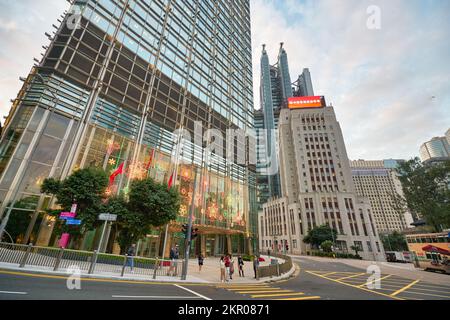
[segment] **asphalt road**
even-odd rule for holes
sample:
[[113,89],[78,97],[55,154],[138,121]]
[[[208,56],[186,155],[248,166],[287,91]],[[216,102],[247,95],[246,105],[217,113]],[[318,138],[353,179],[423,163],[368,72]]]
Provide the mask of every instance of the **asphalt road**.
[[294,258],[294,262],[301,266],[295,277],[288,280],[265,284],[235,284],[231,283],[221,284],[184,284],[120,281],[97,279],[81,279],[80,288],[68,289],[77,283],[67,277],[7,271],[0,269],[0,300],[18,300],[22,299],[45,300],[170,300],[195,301],[216,300],[345,300],[419,300],[450,300],[450,276],[439,285],[427,283],[420,280],[412,280],[393,275],[385,274],[380,275],[380,288],[368,288],[367,284],[370,275],[363,270],[330,260],[316,261],[306,258]]

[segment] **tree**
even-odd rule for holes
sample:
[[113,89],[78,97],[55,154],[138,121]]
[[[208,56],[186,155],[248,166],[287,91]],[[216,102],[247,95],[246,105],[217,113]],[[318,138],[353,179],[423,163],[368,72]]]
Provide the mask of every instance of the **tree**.
[[381,235],[381,239],[384,247],[386,251],[404,251],[408,250],[408,246],[404,235],[396,231],[392,232],[394,233],[389,234]]
[[309,244],[314,248],[318,248],[323,242],[328,241],[334,242],[334,241],[337,237],[337,231],[333,229],[329,228],[331,227],[327,225],[321,225],[323,226],[318,226],[308,231],[308,234],[304,237],[303,242]]
[[450,227],[450,160],[440,164],[432,165],[423,165],[418,158],[416,158],[400,164],[397,170],[403,189],[404,197],[398,196],[396,200],[400,204],[399,207],[408,208],[413,212],[417,219],[419,215],[437,232],[441,231],[446,228]]
[[322,241],[321,245],[320,245],[324,252],[330,253],[332,252],[333,242],[329,240],[327,240],[323,242]]
[[359,252],[360,250],[359,246],[355,245],[353,245],[349,248],[354,251],[355,251],[355,255],[358,256],[359,256]]
[[129,209],[137,214],[141,214],[145,222],[149,225],[156,227],[163,226],[176,218],[180,208],[180,197],[179,192],[172,188],[169,191],[168,184],[162,184],[155,182],[153,179],[149,178],[144,180],[136,180],[131,182],[129,196]]
[[[58,204],[63,211],[70,211],[72,204],[77,203],[77,219],[80,219],[82,222],[81,226],[68,226],[62,220],[57,224],[57,233],[68,233],[77,238],[86,230],[94,230],[100,223],[97,219],[98,214],[102,211],[105,199],[105,192],[108,185],[108,175],[103,169],[95,168],[85,168],[77,171],[61,182],[52,178],[45,179],[41,187],[41,192],[47,194],[55,196]],[[47,214],[56,215],[62,210],[49,210]]]
[[145,218],[143,214],[129,209],[129,204],[123,196],[117,196],[109,199],[105,205],[105,212],[117,215],[117,222],[114,224],[118,242],[122,253],[125,253],[126,251],[131,245],[150,232],[150,225],[145,223]]

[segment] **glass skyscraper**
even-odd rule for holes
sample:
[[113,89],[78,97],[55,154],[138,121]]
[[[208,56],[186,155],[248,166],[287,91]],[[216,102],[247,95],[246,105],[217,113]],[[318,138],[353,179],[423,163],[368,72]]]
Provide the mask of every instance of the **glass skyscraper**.
[[[225,136],[227,129],[254,129],[252,81],[251,38],[249,0],[224,1],[178,0],[75,0],[55,34],[40,64],[32,69],[8,116],[0,143],[0,214],[3,218],[9,213],[9,225],[21,226],[14,236],[19,243],[31,241],[38,245],[54,245],[58,240],[53,229],[55,218],[45,214],[45,210],[54,205],[54,200],[39,191],[43,180],[48,177],[63,179],[79,168],[95,166],[112,172],[125,162],[125,172],[108,191],[112,195],[126,192],[130,179],[150,177],[166,183],[174,173],[183,200],[178,219],[169,228],[169,245],[180,240],[180,225],[186,222],[193,193],[195,167],[199,169],[199,188],[195,202],[195,223],[201,232],[195,251],[211,255],[227,252],[251,252],[256,243],[256,167],[247,160],[243,165],[207,151],[204,146],[183,140],[182,152],[174,155],[179,137],[173,131],[182,128],[194,134],[197,122],[201,122],[203,129],[217,129]],[[154,235],[142,240],[141,248],[145,254],[154,256],[163,239],[156,230]],[[98,231],[88,231],[82,249],[92,250]],[[175,156],[184,161],[175,164],[170,159]],[[109,248],[113,251],[115,241],[110,241]]]
[[268,199],[281,197],[281,191],[280,176],[279,169],[275,174],[272,170],[268,170],[268,167],[275,168],[279,167],[278,145],[277,138],[279,116],[282,109],[287,108],[288,99],[294,97],[313,96],[314,92],[309,69],[304,69],[296,82],[292,83],[289,69],[288,56],[283,44],[281,42],[276,64],[271,66],[265,44],[263,48],[260,61],[261,68],[260,91],[261,110],[255,111],[255,127],[259,130],[265,130],[263,134],[259,137],[262,140],[257,143],[260,149],[257,168],[258,176],[258,196],[259,210],[262,210],[262,205],[268,201]]

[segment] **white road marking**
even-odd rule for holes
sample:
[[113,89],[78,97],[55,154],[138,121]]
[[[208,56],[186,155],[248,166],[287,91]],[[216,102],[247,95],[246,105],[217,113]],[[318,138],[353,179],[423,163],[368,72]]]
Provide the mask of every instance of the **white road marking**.
[[0,291],[0,294],[10,294],[25,295],[29,293],[26,292],[20,292],[4,291]]
[[201,297],[194,296],[196,297],[190,296],[137,296],[119,295],[112,295],[113,298],[123,298],[138,299],[142,298],[143,299],[198,299]]
[[196,292],[192,290],[186,288],[182,286],[176,284],[173,286],[175,286],[182,289],[187,291],[191,293],[196,295],[197,296],[206,300],[213,300]]

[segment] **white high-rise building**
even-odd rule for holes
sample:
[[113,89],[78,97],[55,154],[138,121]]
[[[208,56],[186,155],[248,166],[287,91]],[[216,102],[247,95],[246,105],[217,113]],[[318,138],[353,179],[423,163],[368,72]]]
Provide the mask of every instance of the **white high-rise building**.
[[425,143],[420,147],[420,158],[425,164],[430,163],[435,163],[443,161],[447,161],[450,160],[450,150],[449,133],[447,130],[446,137],[436,137]]
[[390,163],[396,160],[388,160],[372,161],[359,160],[349,162],[352,171],[353,181],[355,185],[357,194],[361,196],[369,198],[372,208],[376,226],[380,233],[390,233],[394,231],[402,231],[411,227],[413,220],[411,213],[402,213],[398,211],[395,195],[404,196],[403,190],[398,175]]
[[302,241],[310,229],[325,224],[338,231],[336,242],[338,252],[353,253],[352,246],[360,247],[359,253],[364,259],[371,260],[384,261],[385,257],[373,216],[369,199],[357,195],[353,182],[344,140],[333,107],[325,107],[324,99],[320,101],[308,98],[295,98],[290,109],[282,109],[279,120],[280,162],[281,185],[283,198],[271,201],[263,206],[263,211],[259,213],[260,249],[285,249],[287,244],[290,252],[296,254],[306,254],[311,251],[311,247]]

